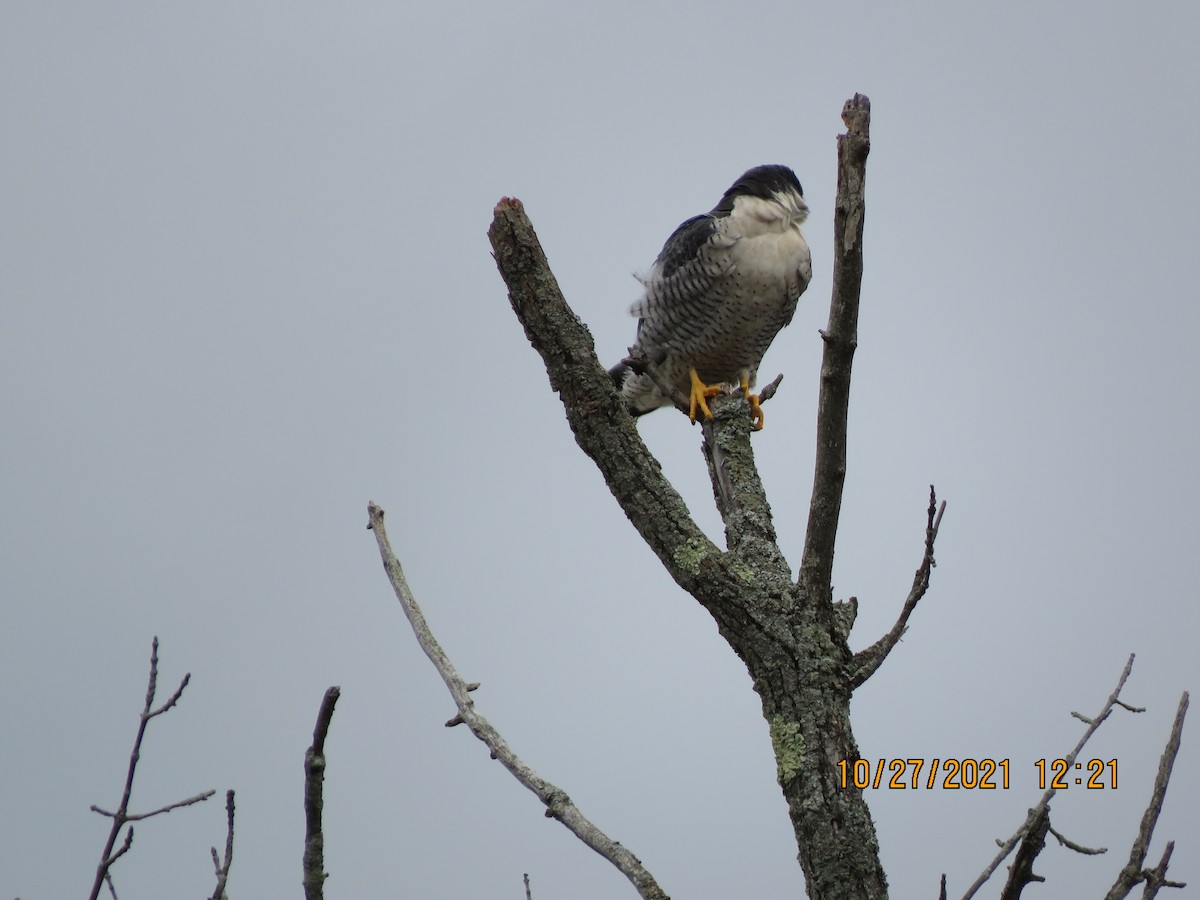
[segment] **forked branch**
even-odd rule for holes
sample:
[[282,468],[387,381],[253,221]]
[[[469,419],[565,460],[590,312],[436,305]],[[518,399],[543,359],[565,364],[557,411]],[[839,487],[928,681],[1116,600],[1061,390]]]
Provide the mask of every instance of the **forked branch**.
[[489,235],[497,266],[508,290],[510,303],[531,344],[543,359],[551,387],[559,393],[569,425],[580,448],[592,459],[624,513],[678,585],[698,600],[713,616],[728,637],[735,632],[737,623],[745,619],[742,585],[735,563],[698,528],[685,504],[638,433],[637,427],[616,393],[611,379],[596,357],[592,337],[564,298],[521,201],[506,197],[496,205]]
[[645,900],[668,900],[667,895],[633,853],[603,833],[581,813],[564,791],[541,778],[515,754],[492,724],[475,709],[470,693],[476,685],[463,680],[434,636],[408,585],[401,566],[390,545],[384,525],[384,511],[372,502],[368,507],[369,527],[374,531],[386,573],[407,618],[421,647],[439,672],[457,706],[458,714],[446,724],[465,723],[474,735],[488,747],[492,754],[519,782],[536,795],[546,807],[546,816],[557,819],[589,847],[605,858],[627,877]]
[[1161,886],[1184,888],[1185,883],[1167,881],[1165,877],[1167,867],[1174,844],[1170,842],[1158,866],[1153,870],[1144,869],[1145,860],[1157,821],[1162,808],[1176,756],[1180,746],[1183,724],[1189,704],[1189,693],[1183,692],[1167,743],[1161,758],[1149,803],[1145,811],[1127,863],[1123,868],[1104,900],[1120,900],[1128,895],[1138,883],[1147,882],[1145,896],[1153,896]]
[[146,813],[130,814],[129,808],[134,780],[146,729],[150,720],[169,711],[178,703],[190,680],[190,673],[185,675],[178,687],[168,700],[158,708],[153,706],[157,688],[158,662],[158,638],[153,637],[148,686],[130,759],[121,799],[116,811],[111,812],[94,805],[90,809],[113,820],[96,872],[89,900],[96,900],[106,881],[113,892],[110,871],[112,865],[130,850],[133,842],[133,828],[130,824],[121,848],[114,849],[121,830],[129,823],[157,816],[182,807],[207,800],[216,792],[210,790],[183,800],[171,803]]
[[[1026,820],[1010,838],[1001,844],[1000,852],[963,895],[963,900],[972,898],[1023,838],[1040,824],[1045,816],[1048,805],[1057,792],[1052,782],[1036,806],[1029,810]],[[1068,771],[1073,771],[1072,766],[1083,747],[1108,717],[1114,708],[1119,706],[1133,712],[1141,712],[1145,710],[1125,704],[1120,698],[1120,694],[1131,672],[1135,656],[1131,654],[1114,690],[1106,700],[1096,717],[1088,718],[1074,713],[1076,717],[1088,723],[1088,727],[1074,748],[1065,758]],[[1032,865],[1031,857],[1028,865]]]

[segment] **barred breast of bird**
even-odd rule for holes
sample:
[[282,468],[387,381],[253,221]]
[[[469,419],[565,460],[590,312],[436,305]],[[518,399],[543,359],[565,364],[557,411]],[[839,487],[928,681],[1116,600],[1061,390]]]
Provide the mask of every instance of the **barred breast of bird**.
[[612,370],[631,413],[640,414],[688,396],[692,370],[706,385],[735,384],[745,379],[752,385],[762,358],[778,332],[791,321],[799,298],[811,279],[811,254],[800,228],[808,213],[800,186],[791,170],[781,166],[763,166],[745,173],[711,213],[688,220],[670,237],[649,273],[641,279],[646,293],[630,309],[639,319],[636,341],[629,354],[643,370]]

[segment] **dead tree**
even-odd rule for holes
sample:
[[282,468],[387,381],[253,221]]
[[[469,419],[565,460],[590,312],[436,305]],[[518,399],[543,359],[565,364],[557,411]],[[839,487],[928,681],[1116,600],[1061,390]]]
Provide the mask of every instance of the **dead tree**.
[[[838,137],[838,175],[834,225],[833,293],[821,366],[814,480],[806,534],[798,570],[788,564],[777,542],[770,508],[754,463],[748,402],[740,393],[717,398],[711,405],[714,418],[703,423],[703,450],[725,531],[724,550],[700,530],[642,439],[594,351],[591,335],[565,301],[520,200],[505,198],[497,205],[488,235],[513,308],[558,394],[579,447],[595,462],[614,498],[673,579],[709,612],[722,635],[749,670],[769,728],[780,787],[787,802],[809,898],[817,900],[882,900],[889,895],[873,822],[861,790],[840,774],[860,759],[848,712],[852,692],[876,672],[905,631],[909,618],[929,587],[943,510],[931,485],[920,561],[894,626],[866,649],[852,653],[847,640],[858,609],[856,599],[834,600],[831,577],[845,475],[850,378],[856,343],[863,256],[865,166],[869,150],[870,101],[857,94],[842,109],[847,131]],[[664,900],[668,896],[630,850],[598,830],[561,789],[535,775],[476,708],[470,693],[479,685],[462,679],[432,634],[386,536],[383,510],[373,503],[367,508],[388,577],[422,647],[441,674],[459,710],[447,726],[466,724],[500,762],[546,805],[546,815],[557,819],[626,875],[642,897]],[[1046,796],[971,890],[973,894],[1018,843],[1022,844],[1006,892],[1014,897],[1036,877],[1031,868],[1050,828]],[[1144,881],[1149,889],[1176,885],[1164,878],[1171,847],[1155,870],[1143,869],[1151,825],[1144,828],[1112,895]],[[1177,749],[1186,694],[1173,739]],[[772,395],[775,383],[762,392],[764,402]]]
[[856,345],[863,252],[865,166],[869,149],[869,100],[858,94],[843,107],[846,132],[838,138],[838,189],[834,220],[835,247],[833,296],[821,368],[814,483],[803,554],[796,577],[777,543],[770,508],[754,463],[747,400],[732,395],[715,404],[713,419],[704,425],[704,447],[717,504],[725,525],[726,549],[719,548],[700,530],[637,431],[594,352],[592,337],[565,302],[520,202],[506,199],[497,206],[489,237],[513,307],[535,349],[541,354],[580,448],[593,459],[627,516],[676,582],[712,615],[723,637],[747,666],[770,730],[780,784],[789,810],[810,898],[884,898],[888,894],[873,822],[860,790],[839,784],[837,763],[860,757],[848,714],[852,691],[876,670],[896,642],[906,619],[928,583],[936,525],[936,506],[928,517],[924,556],[898,626],[867,650],[854,655],[847,642],[855,605],[835,603],[830,583],[846,466],[847,417],[851,368]]

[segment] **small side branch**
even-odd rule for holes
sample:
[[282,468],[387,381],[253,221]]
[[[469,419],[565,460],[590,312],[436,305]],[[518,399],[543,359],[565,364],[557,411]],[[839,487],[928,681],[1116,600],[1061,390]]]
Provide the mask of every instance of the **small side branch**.
[[190,680],[190,673],[185,675],[178,687],[162,706],[155,708],[154,704],[157,688],[158,664],[158,637],[153,637],[147,692],[127,770],[127,774],[119,806],[114,813],[93,805],[90,810],[113,820],[96,872],[89,900],[97,900],[101,890],[107,883],[111,893],[115,894],[110,875],[111,866],[131,849],[134,829],[129,825],[122,847],[114,850],[120,831],[129,823],[169,812],[174,809],[205,801],[216,792],[211,790],[146,813],[132,814],[128,813],[134,779],[147,726],[150,720],[169,711],[179,702]]
[[927,524],[924,555],[914,577],[913,583],[898,619],[890,631],[878,642],[854,655],[851,682],[852,688],[856,688],[866,681],[879,667],[907,630],[908,619],[929,587],[932,568],[936,566],[934,547],[946,505],[945,501],[938,505],[934,486],[930,484],[930,497],[927,512]]
[[1107,853],[1107,848],[1103,847],[1098,847],[1094,848],[1085,846],[1070,840],[1052,826],[1047,829],[1058,841],[1060,845],[1082,855],[1101,855]]
[[1159,886],[1184,887],[1184,884],[1167,882],[1165,878],[1166,868],[1173,842],[1157,868],[1151,872],[1143,868],[1155,827],[1162,808],[1174,763],[1180,745],[1183,725],[1189,704],[1189,693],[1183,692],[1167,743],[1161,758],[1150,801],[1143,815],[1139,830],[1131,849],[1129,860],[1119,874],[1115,883],[1106,895],[1105,900],[1118,900],[1127,896],[1138,883],[1146,882],[1154,881],[1154,892]]
[[[1026,834],[1036,827],[1043,816],[1057,790],[1052,786],[1045,792],[1037,805],[1030,810],[1025,821],[1011,837],[1000,845],[1000,851],[989,865],[963,895],[963,900],[970,900],[990,877]],[[1067,771],[1071,771],[1075,760],[1084,746],[1116,706],[1137,711],[1121,701],[1119,696],[1131,672],[1135,656],[1131,654],[1114,690],[1106,700],[1099,714],[1090,720],[1090,724],[1074,748],[1065,758],[1067,765]]]
[[[122,817],[125,822],[131,822],[143,820],[162,814],[167,813],[175,809],[192,805],[196,803],[205,801],[215,794],[215,790],[209,790],[196,795],[164,806],[148,812],[136,814],[127,814]],[[105,817],[116,818],[118,814],[103,809],[93,804],[89,809]]]
[[1175,845],[1174,841],[1168,841],[1159,863],[1155,869],[1147,872],[1146,885],[1143,891],[1143,900],[1153,900],[1161,887],[1186,888],[1186,883],[1167,880],[1165,876]]
[[306,900],[323,900],[323,885],[327,875],[324,869],[323,844],[323,782],[326,764],[324,746],[336,703],[340,695],[340,687],[332,686],[325,692],[319,709],[313,736],[313,743],[306,751],[304,760],[305,780],[304,800],[306,823],[306,834],[302,861],[304,890]]
[[235,803],[235,795],[233,790],[227,790],[226,797],[227,829],[223,860],[219,857],[215,846],[211,850],[217,880],[211,900],[228,900],[225,892],[232,860],[234,833]]
[[844,104],[842,119],[848,131],[838,137],[838,170],[834,225],[833,293],[827,329],[822,332],[824,343],[817,417],[816,456],[813,487],[799,580],[811,600],[829,600],[834,551],[845,479],[849,397],[852,363],[857,343],[857,329],[863,268],[863,234],[865,219],[865,173],[869,148],[870,101],[858,93]]
[[384,525],[384,511],[372,502],[368,507],[369,527],[375,534],[385,570],[419,644],[440,674],[457,706],[459,718],[521,784],[536,795],[546,807],[546,816],[557,819],[589,847],[609,861],[630,880],[642,898],[649,900],[668,900],[667,895],[633,853],[603,833],[581,813],[564,791],[541,778],[513,752],[499,733],[484,716],[475,710],[468,683],[459,674],[433,634],[408,585],[401,566],[390,545]]

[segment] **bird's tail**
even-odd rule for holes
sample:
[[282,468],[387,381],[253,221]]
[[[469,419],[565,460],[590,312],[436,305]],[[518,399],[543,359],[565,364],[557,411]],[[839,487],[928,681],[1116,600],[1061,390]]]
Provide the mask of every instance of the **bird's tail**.
[[[623,359],[607,371],[617,392],[624,399],[627,411],[634,417],[642,416],[664,405],[669,405],[669,401],[662,400],[650,379],[627,359]],[[636,379],[633,384],[629,383],[631,379]]]
[[607,371],[613,382],[615,389],[620,393],[623,389],[626,378],[634,371],[627,361],[622,360]]

